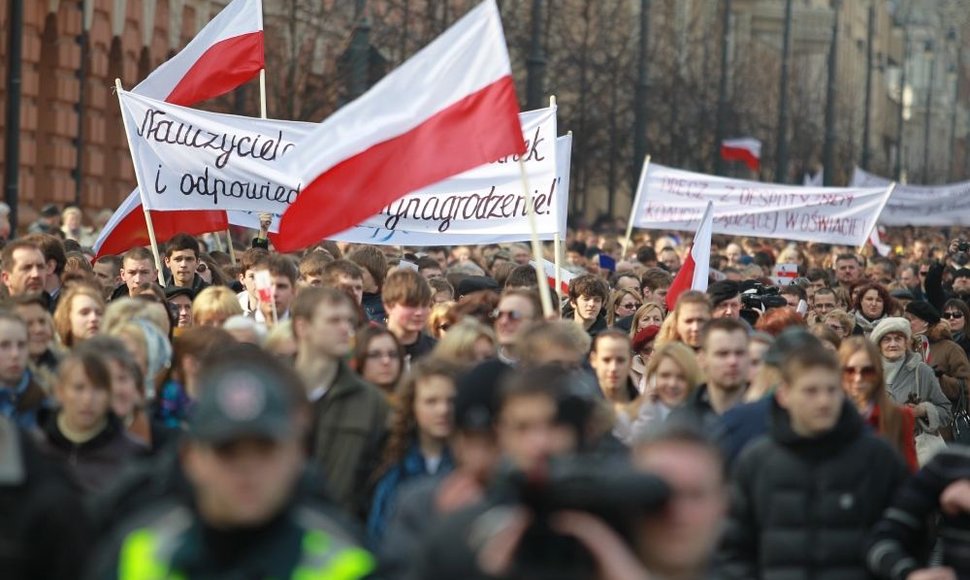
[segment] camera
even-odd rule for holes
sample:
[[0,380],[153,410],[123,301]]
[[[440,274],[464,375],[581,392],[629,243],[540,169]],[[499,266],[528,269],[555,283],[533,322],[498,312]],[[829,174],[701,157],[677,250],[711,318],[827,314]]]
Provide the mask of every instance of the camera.
[[766,285],[756,281],[747,281],[742,283],[742,291],[741,296],[743,309],[752,310],[765,311],[770,308],[776,308],[788,306],[787,300],[780,293],[779,288]]
[[970,251],[970,242],[962,241],[961,241],[957,243],[957,251],[960,252],[966,252]]
[[636,526],[639,518],[662,509],[670,497],[670,490],[666,483],[655,476],[634,470],[628,462],[618,459],[584,455],[551,459],[546,469],[528,474],[517,472],[510,475],[510,483],[517,489],[520,502],[533,513],[533,523],[523,536],[516,553],[513,577],[534,580],[568,580],[595,577],[596,564],[593,558],[575,538],[560,535],[552,529],[549,522],[550,516],[564,510],[586,512],[599,518],[613,529],[631,549],[635,550]]

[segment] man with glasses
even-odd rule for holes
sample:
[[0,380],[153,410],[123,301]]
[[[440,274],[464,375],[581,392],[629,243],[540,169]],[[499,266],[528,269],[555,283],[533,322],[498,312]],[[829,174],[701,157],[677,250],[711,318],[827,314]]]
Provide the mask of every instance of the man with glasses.
[[503,292],[497,307],[491,314],[498,343],[498,359],[508,364],[514,364],[517,360],[513,350],[521,329],[529,323],[539,318],[541,311],[541,305],[539,296],[535,291],[523,289],[511,289]]
[[824,321],[827,315],[834,310],[839,308],[838,299],[834,291],[829,288],[822,288],[815,291],[811,307],[811,313],[814,317],[814,322],[820,322]]

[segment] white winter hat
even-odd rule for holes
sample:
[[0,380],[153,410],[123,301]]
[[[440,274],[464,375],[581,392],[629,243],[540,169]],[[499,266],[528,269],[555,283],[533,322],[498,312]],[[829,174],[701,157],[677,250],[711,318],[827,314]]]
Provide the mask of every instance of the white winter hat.
[[872,331],[870,335],[870,339],[874,344],[878,345],[883,337],[890,333],[899,333],[903,334],[908,342],[911,338],[911,326],[907,319],[899,317],[889,317],[879,322]]

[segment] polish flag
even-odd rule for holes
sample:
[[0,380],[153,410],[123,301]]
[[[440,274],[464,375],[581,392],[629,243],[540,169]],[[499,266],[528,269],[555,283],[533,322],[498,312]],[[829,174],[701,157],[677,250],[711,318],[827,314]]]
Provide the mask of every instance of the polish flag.
[[721,158],[727,161],[741,161],[753,171],[757,172],[760,167],[760,161],[762,144],[761,141],[753,138],[738,138],[736,139],[727,139],[721,142]]
[[[544,259],[542,264],[547,281],[548,287],[555,289],[556,272],[555,263]],[[559,291],[564,295],[568,294],[569,286],[570,281],[576,276],[567,270],[560,268],[560,275],[561,283]],[[530,266],[535,267],[535,261],[529,261]]]
[[[184,106],[190,106],[202,101],[222,95],[249,81],[264,67],[262,0],[233,0],[181,51],[154,71],[131,91],[137,94]],[[94,245],[96,257],[121,253],[133,247],[149,245],[150,239],[137,187],[120,205],[102,231]],[[227,229],[228,221],[224,211],[180,211],[176,212],[151,212],[157,241],[162,243],[181,231],[194,235]]]
[[711,243],[713,224],[713,203],[709,201],[689,253],[669,288],[666,298],[666,304],[668,311],[673,310],[680,295],[687,290],[707,292],[711,252]]
[[281,217],[278,251],[295,251],[358,224],[401,196],[456,174],[525,150],[517,100],[498,9],[494,0],[487,0],[464,16],[438,38],[376,84],[372,89],[321,123],[292,152],[288,163],[292,173],[303,176],[304,189]]

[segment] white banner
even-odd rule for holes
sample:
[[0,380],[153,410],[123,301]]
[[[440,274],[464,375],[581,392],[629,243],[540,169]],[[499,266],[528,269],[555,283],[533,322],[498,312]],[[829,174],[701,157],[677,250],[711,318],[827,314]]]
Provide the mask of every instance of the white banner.
[[874,188],[821,188],[792,186],[724,178],[674,169],[651,163],[640,184],[638,207],[634,208],[634,226],[647,229],[696,230],[709,200],[714,203],[713,233],[760,237],[859,246],[865,243],[891,191],[889,186]]
[[135,165],[144,204],[148,209],[166,211],[216,209],[281,213],[295,200],[301,188],[300,182],[282,171],[282,162],[298,141],[316,125],[309,123],[262,119],[215,113],[182,107],[121,91],[122,112],[126,119],[132,158]]
[[[897,184],[879,219],[880,223],[890,226],[939,226],[970,225],[970,181],[934,186],[920,186]],[[885,187],[890,181],[856,167],[853,172],[852,187]]]
[[[377,226],[361,225],[336,235],[332,239],[344,242],[382,245],[427,246],[502,243],[528,240],[530,236],[528,221],[522,214],[506,221],[499,231],[487,220],[456,220],[443,232],[415,231],[408,229],[421,222],[412,218],[400,219],[393,230],[377,227],[391,218],[386,209],[382,213],[367,220],[365,224],[377,224]],[[568,193],[572,138],[568,135],[556,138],[554,162],[558,166],[553,179],[534,169],[537,165],[544,171],[545,163],[536,164],[526,163],[533,192],[545,190],[550,192],[555,211],[546,216],[538,215],[540,239],[552,240],[558,226],[564,238],[568,208]],[[494,186],[496,192],[501,191],[518,198],[522,197],[522,186],[518,163],[504,165],[505,174]],[[449,179],[432,187],[443,192],[412,194],[402,199],[436,197],[442,204],[464,183]],[[229,211],[228,215],[230,224],[258,229],[258,218],[256,213]],[[544,157],[548,158],[550,148],[543,142],[536,141]],[[278,232],[279,215],[275,215],[269,231]],[[493,167],[482,167],[458,177],[466,180],[468,174]],[[526,134],[527,139],[536,138],[534,130],[532,136]]]

